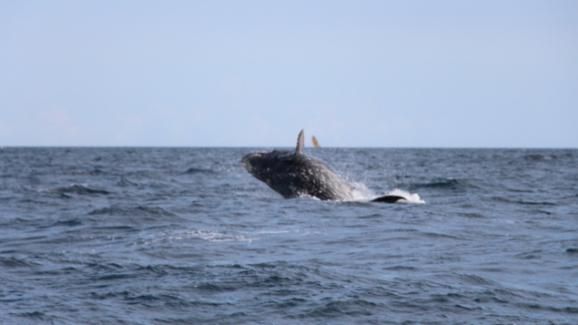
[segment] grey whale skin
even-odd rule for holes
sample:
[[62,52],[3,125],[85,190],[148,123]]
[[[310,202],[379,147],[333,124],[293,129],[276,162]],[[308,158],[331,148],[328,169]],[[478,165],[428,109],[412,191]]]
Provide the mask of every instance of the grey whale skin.
[[[322,162],[304,154],[304,130],[299,133],[295,151],[278,151],[250,153],[243,157],[242,161],[247,171],[261,181],[286,198],[293,198],[306,195],[323,200],[334,200],[345,201],[354,200],[354,187],[334,172]],[[395,195],[385,195],[371,200],[373,202],[395,203],[406,198]]]

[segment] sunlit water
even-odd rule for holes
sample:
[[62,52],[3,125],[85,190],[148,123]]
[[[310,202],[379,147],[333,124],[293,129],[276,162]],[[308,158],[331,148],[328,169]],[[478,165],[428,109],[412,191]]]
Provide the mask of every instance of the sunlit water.
[[239,159],[253,149],[1,148],[0,159],[0,323],[226,323],[395,323],[409,321],[424,323],[578,323],[578,150],[321,149],[307,153],[327,162],[344,177],[361,184],[376,195],[399,189],[420,195],[426,204],[394,204],[351,202],[327,202],[306,198],[286,200],[243,170]]

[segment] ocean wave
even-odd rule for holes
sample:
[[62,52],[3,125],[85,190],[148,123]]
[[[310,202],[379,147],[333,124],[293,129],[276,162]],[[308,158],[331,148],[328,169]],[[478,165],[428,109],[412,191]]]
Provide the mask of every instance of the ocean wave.
[[191,167],[184,171],[184,174],[216,174],[216,171],[209,169],[195,167]]
[[8,268],[27,268],[39,265],[38,263],[33,262],[26,260],[25,259],[12,256],[10,257],[1,257],[0,255],[0,266]]
[[138,185],[138,183],[134,182],[124,175],[122,175],[116,184],[121,187],[125,187]]
[[438,232],[424,231],[419,231],[418,234],[420,236],[426,237],[434,239],[445,239],[460,240],[465,239],[461,236],[457,236]]
[[92,188],[85,185],[77,184],[72,184],[72,185],[61,187],[56,188],[51,191],[54,193],[61,194],[68,195],[66,194],[89,195],[107,195],[112,193],[108,191],[103,189]]
[[550,312],[558,314],[560,313],[573,314],[578,314],[578,307],[572,306],[563,306],[559,307],[542,304],[537,303],[525,302],[516,303],[518,306],[532,311],[536,310],[541,311]]
[[95,209],[89,212],[88,211],[88,215],[95,216],[107,216],[105,215],[114,216],[144,217],[152,218],[159,217],[176,217],[177,215],[163,208],[156,206],[122,206],[114,205],[112,206]]
[[330,318],[334,318],[346,316],[353,316],[357,317],[362,316],[371,316],[378,310],[382,309],[384,305],[361,298],[346,298],[344,299],[329,299],[330,301],[324,303],[320,306],[314,308],[300,317],[313,318],[319,318],[323,319]]
[[476,187],[469,182],[465,180],[461,179],[449,178],[436,178],[428,182],[409,183],[409,188],[416,189],[422,188],[427,189],[452,190],[463,190]]
[[557,155],[553,154],[528,154],[524,156],[524,159],[528,161],[548,161],[555,160],[561,158]]
[[[246,288],[259,289],[265,289],[273,295],[280,290],[286,293],[288,289],[300,290],[304,289],[309,290],[316,290],[329,289],[320,277],[318,269],[302,265],[295,265],[282,261],[277,262],[272,262],[249,264],[241,264],[215,265],[204,268],[204,272],[211,274],[211,276],[194,284],[194,288],[199,290],[216,292],[237,290]],[[280,292],[280,295],[286,296]]]
[[50,225],[50,227],[57,227],[61,226],[68,227],[73,227],[82,225],[82,222],[80,218],[74,218],[70,219],[66,219],[58,220]]
[[524,200],[516,198],[505,197],[501,196],[496,196],[491,199],[500,202],[514,204],[518,205],[539,206],[556,206],[557,204],[553,202],[547,201],[536,201]]
[[177,241],[192,239],[199,239],[211,242],[229,242],[233,241],[238,242],[252,242],[253,238],[240,234],[234,234],[223,232],[207,230],[199,229],[191,230],[177,231],[165,234],[162,240]]
[[32,311],[28,312],[12,313],[12,316],[16,316],[17,317],[26,319],[30,321],[46,323],[53,323],[55,319],[55,317],[49,315],[43,312],[39,311]]

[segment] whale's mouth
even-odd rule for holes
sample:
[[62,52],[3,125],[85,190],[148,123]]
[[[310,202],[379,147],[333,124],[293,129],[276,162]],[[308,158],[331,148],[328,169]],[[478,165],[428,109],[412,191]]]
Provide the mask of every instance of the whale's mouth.
[[245,168],[249,173],[253,174],[253,173],[255,166],[256,161],[260,159],[262,157],[263,153],[252,153],[245,155],[241,160]]
[[245,155],[241,160],[241,162],[244,166],[247,171],[251,172],[252,168],[251,159],[253,154],[247,154],[249,155]]

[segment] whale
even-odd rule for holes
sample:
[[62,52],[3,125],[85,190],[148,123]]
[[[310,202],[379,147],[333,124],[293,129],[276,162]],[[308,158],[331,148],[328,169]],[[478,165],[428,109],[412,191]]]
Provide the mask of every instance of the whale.
[[[246,170],[253,176],[264,183],[285,198],[293,198],[307,196],[322,200],[343,201],[357,201],[356,190],[354,185],[344,179],[323,162],[304,153],[304,129],[298,134],[296,147],[294,151],[285,151],[275,150],[268,152],[256,152],[247,154],[240,159]],[[371,199],[370,202],[393,203],[402,202],[407,199],[401,195],[388,194]]]

